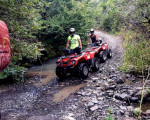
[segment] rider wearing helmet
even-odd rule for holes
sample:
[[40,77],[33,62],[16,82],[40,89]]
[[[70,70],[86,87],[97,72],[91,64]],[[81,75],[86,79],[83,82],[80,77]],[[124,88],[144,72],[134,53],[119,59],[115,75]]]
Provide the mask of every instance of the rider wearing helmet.
[[[68,40],[66,45],[66,49],[70,48],[72,52],[73,50],[73,53],[80,53],[82,46],[82,45],[81,41],[80,36],[75,34],[75,28],[71,28],[69,29],[70,37],[69,35]],[[69,48],[69,46],[70,46],[70,47]]]
[[94,29],[91,29],[90,32],[91,34],[89,36],[88,45],[92,42],[91,46],[95,46],[98,41],[97,36],[98,35],[94,34]]

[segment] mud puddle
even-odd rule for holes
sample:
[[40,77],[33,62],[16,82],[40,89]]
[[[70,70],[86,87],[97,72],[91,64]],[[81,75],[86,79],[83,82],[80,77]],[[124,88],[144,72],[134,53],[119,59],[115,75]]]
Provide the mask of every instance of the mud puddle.
[[56,77],[55,70],[56,66],[56,62],[58,58],[53,58],[47,61],[47,62],[40,66],[35,66],[31,68],[25,73],[25,77],[28,78],[38,76],[40,76],[40,80],[38,81],[34,81],[36,80],[30,81],[32,82],[34,86],[40,86],[45,85],[51,81]]
[[56,71],[43,71],[39,72],[41,71],[37,72],[29,70],[25,75],[25,77],[30,77],[41,76],[40,80],[38,81],[32,80],[31,82],[34,84],[32,85],[39,86],[45,85],[51,81],[56,77],[55,72]]
[[35,66],[29,69],[29,70],[38,71],[54,71],[56,67],[56,62],[58,58],[52,58],[50,59],[46,62],[39,66]]
[[61,101],[68,97],[71,93],[73,93],[86,85],[87,84],[78,84],[80,85],[76,85],[67,87],[64,88],[54,95],[53,103],[54,101],[56,103]]

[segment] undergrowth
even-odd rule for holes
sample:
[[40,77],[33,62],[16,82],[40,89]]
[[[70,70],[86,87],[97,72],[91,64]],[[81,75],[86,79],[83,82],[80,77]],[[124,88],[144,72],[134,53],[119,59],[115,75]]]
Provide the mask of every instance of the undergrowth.
[[143,69],[145,73],[147,72],[148,68],[150,65],[150,41],[140,33],[128,30],[122,30],[121,33],[122,33],[123,41],[123,46],[125,50],[123,57],[123,67],[122,65],[121,70],[125,71],[126,72],[132,72],[134,71],[135,73],[142,74],[141,70],[142,71]]

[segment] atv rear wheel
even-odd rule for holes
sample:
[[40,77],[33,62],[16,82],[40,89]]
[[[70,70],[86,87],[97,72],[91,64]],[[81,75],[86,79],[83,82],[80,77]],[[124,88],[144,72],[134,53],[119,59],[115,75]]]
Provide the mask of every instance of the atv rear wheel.
[[91,69],[94,71],[98,71],[99,69],[99,62],[98,58],[95,58],[94,61],[93,65]]
[[108,49],[107,56],[109,58],[113,57],[112,56],[112,52],[111,49]]
[[80,65],[79,63],[78,71],[79,77],[83,78],[84,79],[88,77],[89,72],[89,68],[87,64],[85,63],[81,63]]
[[105,62],[107,58],[107,53],[105,51],[101,51],[99,54],[100,60],[101,62]]
[[63,81],[66,76],[66,74],[62,68],[60,67],[56,67],[56,74],[59,79],[59,81]]

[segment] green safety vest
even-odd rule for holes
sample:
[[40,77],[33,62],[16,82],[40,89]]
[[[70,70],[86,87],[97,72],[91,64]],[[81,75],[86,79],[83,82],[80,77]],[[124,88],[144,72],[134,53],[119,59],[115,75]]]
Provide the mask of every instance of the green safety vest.
[[79,47],[79,43],[78,39],[80,39],[80,36],[78,35],[74,35],[73,37],[69,36],[68,39],[70,42],[70,49],[76,49],[74,48]]

